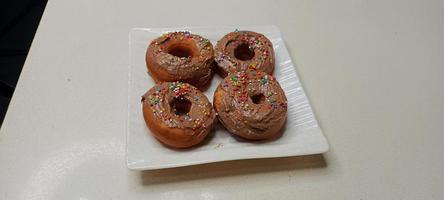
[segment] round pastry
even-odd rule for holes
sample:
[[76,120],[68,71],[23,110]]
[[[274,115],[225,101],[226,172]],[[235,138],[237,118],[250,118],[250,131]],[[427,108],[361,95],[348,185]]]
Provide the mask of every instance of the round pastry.
[[155,86],[142,96],[142,104],[143,114],[146,124],[157,139],[168,146],[176,148],[184,148],[193,146],[204,140],[204,139],[212,129],[216,116],[215,112],[211,104],[203,93],[193,86],[187,83],[177,82],[164,82]]
[[275,138],[280,135],[280,132],[285,123],[287,115],[287,100],[284,92],[274,77],[261,71],[251,70],[244,72],[240,72],[228,75],[220,84],[216,90],[213,100],[213,104],[218,116],[219,120],[226,129],[231,133],[250,140],[259,140]]
[[165,34],[151,42],[146,53],[146,62],[148,71],[156,82],[169,82],[180,81],[189,83],[199,88],[205,86],[209,81],[211,77],[211,69],[213,65],[214,52],[213,47],[210,41],[198,35],[192,34],[189,32],[171,32]]
[[272,44],[269,39],[268,39],[262,34],[250,31],[235,31],[228,34],[218,41],[215,47],[215,61],[217,62],[219,74],[224,77],[229,74],[250,69],[254,69],[263,71],[269,74],[273,72],[275,63],[274,52]]

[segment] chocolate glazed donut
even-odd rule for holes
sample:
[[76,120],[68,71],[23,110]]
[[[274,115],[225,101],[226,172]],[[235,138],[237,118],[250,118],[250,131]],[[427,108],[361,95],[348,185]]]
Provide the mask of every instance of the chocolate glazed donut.
[[274,77],[261,71],[250,70],[246,72],[240,72],[229,75],[222,81],[216,90],[213,100],[214,107],[218,115],[219,120],[226,129],[231,133],[250,140],[260,140],[274,138],[279,135],[280,131],[285,123],[287,115],[287,100],[284,92]]
[[211,104],[203,93],[193,86],[187,83],[177,82],[165,82],[155,86],[142,96],[142,103],[143,115],[146,123],[154,136],[160,141],[168,146],[176,148],[184,148],[193,146],[203,141],[208,134],[212,130],[216,116],[215,112]]
[[218,41],[215,47],[215,60],[218,65],[218,71],[220,75],[224,77],[231,73],[242,71],[249,69],[254,69],[263,71],[269,74],[273,72],[275,63],[274,52],[272,44],[263,34],[250,31],[235,31],[228,34]]
[[169,82],[180,81],[189,83],[200,88],[204,87],[209,81],[211,77],[211,69],[213,65],[214,52],[213,47],[210,41],[198,35],[192,34],[188,32],[170,32],[152,41],[149,46],[146,53],[146,62],[148,71],[156,82]]

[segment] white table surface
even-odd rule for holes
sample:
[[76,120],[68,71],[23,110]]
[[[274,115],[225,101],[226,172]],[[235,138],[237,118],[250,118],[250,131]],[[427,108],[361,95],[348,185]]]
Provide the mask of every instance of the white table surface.
[[[0,133],[0,199],[245,199],[443,199],[444,193],[444,1],[278,1],[242,1],[228,0],[212,5],[207,1],[161,1],[51,0],[48,4],[35,37]],[[213,25],[266,25],[273,24],[280,27],[319,121],[330,143],[331,150],[324,155],[262,160],[238,161],[147,172],[128,171],[125,164],[125,136],[127,100],[128,32],[133,27],[198,26]]]

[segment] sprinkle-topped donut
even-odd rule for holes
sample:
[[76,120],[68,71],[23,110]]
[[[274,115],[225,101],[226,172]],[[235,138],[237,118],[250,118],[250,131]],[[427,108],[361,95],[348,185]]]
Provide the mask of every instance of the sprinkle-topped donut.
[[250,70],[245,72],[238,72],[227,76],[220,84],[216,90],[213,100],[214,107],[218,115],[219,120],[228,131],[243,138],[253,140],[259,140],[272,138],[278,136],[286,120],[287,114],[287,100],[284,92],[274,77],[261,71]]
[[250,31],[235,31],[227,34],[221,39],[217,43],[215,47],[215,60],[218,65],[219,73],[224,77],[231,73],[242,71],[249,69],[260,70],[270,74],[273,72],[275,63],[274,52],[272,44],[269,39],[268,39],[262,34]]
[[189,83],[199,88],[205,86],[209,81],[211,77],[211,69],[213,65],[214,52],[213,47],[210,41],[198,35],[192,34],[189,32],[171,32],[165,34],[151,42],[146,53],[146,62],[148,71],[156,82],[169,82],[180,81]]
[[184,148],[196,145],[202,141],[212,129],[216,115],[214,110],[211,104],[203,93],[193,86],[187,83],[179,82],[165,82],[155,86],[142,96],[142,103],[143,115],[146,123],[155,137],[163,143],[169,146],[177,148]]

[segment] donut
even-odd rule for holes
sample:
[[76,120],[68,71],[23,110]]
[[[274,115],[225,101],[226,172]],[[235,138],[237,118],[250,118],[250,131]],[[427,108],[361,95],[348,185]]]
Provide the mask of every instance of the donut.
[[218,115],[218,118],[221,123],[229,132],[233,134],[249,140],[260,140],[276,138],[279,136],[287,118],[287,100],[284,92],[277,81],[273,76],[261,71],[251,70],[244,72],[238,72],[227,76],[218,86],[214,94],[213,101],[213,105]]
[[166,145],[175,148],[185,148],[193,146],[203,141],[213,128],[216,116],[216,114],[211,104],[205,95],[195,87],[187,83],[179,82],[164,82],[154,86],[142,96],[142,107],[144,119],[148,127],[156,139]]
[[169,82],[180,81],[189,83],[200,88],[206,85],[211,78],[211,70],[213,66],[214,58],[214,54],[213,47],[210,41],[198,35],[192,34],[189,32],[171,32],[165,34],[151,42],[146,53],[146,62],[148,71],[156,83],[163,82]]
[[269,74],[273,72],[275,63],[274,52],[271,41],[261,34],[251,31],[235,31],[227,34],[221,39],[217,43],[215,47],[215,60],[217,64],[219,74],[223,77],[227,76],[228,74],[249,69],[261,70]]

